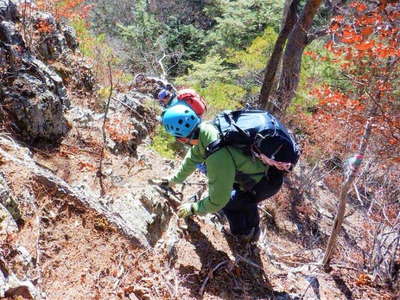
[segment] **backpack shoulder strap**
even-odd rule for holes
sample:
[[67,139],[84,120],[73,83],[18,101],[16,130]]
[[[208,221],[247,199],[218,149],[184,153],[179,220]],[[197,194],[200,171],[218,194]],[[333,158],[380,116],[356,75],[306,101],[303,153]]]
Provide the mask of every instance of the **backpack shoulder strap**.
[[205,157],[206,159],[211,155],[219,150],[223,147],[223,144],[221,139],[217,139],[206,146],[205,151]]

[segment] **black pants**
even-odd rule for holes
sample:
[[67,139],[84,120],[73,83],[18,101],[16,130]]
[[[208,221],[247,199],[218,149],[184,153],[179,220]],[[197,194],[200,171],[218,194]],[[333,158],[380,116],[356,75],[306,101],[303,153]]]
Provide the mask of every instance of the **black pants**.
[[224,212],[229,222],[231,233],[235,235],[248,234],[253,227],[259,228],[260,217],[258,211],[257,204],[262,201],[276,194],[282,186],[283,180],[283,173],[271,167],[268,172],[268,174],[261,179],[261,181],[256,184],[251,191],[241,191],[235,185],[231,195],[231,197],[227,205],[223,209]]

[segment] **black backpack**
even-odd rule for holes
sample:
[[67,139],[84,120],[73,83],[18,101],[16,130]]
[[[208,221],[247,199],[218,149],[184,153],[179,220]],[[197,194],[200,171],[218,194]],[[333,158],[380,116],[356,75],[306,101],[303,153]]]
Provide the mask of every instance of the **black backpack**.
[[245,109],[247,110],[225,111],[217,115],[213,122],[220,132],[220,139],[209,144],[206,148],[206,157],[207,157],[225,146],[230,146],[241,149],[245,154],[255,156],[260,159],[266,164],[280,168],[282,164],[286,165],[285,170],[287,171],[292,169],[299,159],[300,149],[293,136],[274,116],[267,112],[261,110]]

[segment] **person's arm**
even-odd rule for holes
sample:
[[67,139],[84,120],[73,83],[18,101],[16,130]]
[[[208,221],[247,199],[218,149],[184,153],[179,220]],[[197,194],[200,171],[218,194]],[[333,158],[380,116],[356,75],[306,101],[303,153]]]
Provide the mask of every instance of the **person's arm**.
[[192,146],[190,150],[187,153],[179,169],[175,175],[171,178],[171,181],[175,183],[181,183],[190,175],[196,170],[196,164],[204,162],[204,159],[200,152],[199,146],[197,144],[196,146]]
[[193,204],[193,209],[195,214],[203,215],[216,212],[222,209],[228,202],[230,198],[234,182],[235,174],[235,167],[232,158],[226,149],[223,148],[210,156],[207,160],[207,172],[208,180],[209,196]]

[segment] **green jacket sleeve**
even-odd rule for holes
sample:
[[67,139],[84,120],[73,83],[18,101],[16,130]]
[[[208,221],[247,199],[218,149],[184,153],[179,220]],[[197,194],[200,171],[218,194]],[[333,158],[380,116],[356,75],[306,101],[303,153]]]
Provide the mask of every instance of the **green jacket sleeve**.
[[203,215],[216,212],[220,210],[228,203],[231,194],[235,176],[235,166],[231,156],[226,149],[222,149],[216,152],[208,158],[206,162],[207,166],[209,196],[194,204],[194,210],[196,214]]
[[199,140],[199,144],[192,146],[186,155],[179,169],[175,175],[171,179],[172,182],[178,183],[182,183],[187,177],[193,173],[196,168],[196,164],[201,163],[205,161],[205,147],[210,143],[218,138],[219,134],[216,128],[207,122],[203,122],[200,126]]
[[171,181],[177,183],[181,183],[190,175],[194,172],[196,168],[196,164],[201,163],[204,161],[203,155],[201,155],[200,150],[198,145],[194,146],[193,145],[187,153],[179,169],[176,174],[172,177]]

